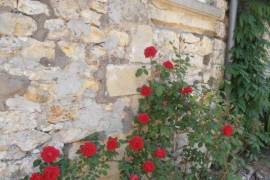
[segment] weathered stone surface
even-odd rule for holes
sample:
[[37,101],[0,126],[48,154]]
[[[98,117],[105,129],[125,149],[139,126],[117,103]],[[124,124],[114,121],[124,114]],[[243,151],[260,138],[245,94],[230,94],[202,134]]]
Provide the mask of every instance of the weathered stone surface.
[[68,120],[74,120],[74,113],[73,111],[75,110],[69,109],[64,109],[65,107],[58,105],[54,105],[49,108],[48,117],[48,122],[51,123],[55,123]]
[[0,0],[0,7],[7,7],[16,8],[17,4],[16,0]]
[[228,9],[228,4],[226,0],[215,0],[215,6],[221,9],[226,10]]
[[155,24],[160,25],[167,27],[172,27],[180,29],[189,32],[193,32],[203,34],[207,34],[211,35],[215,34],[215,20],[209,19],[209,17],[202,18],[202,14],[195,14],[187,9],[176,6],[174,6],[164,3],[160,3],[159,1],[155,1],[154,3],[155,5],[150,8],[150,16],[152,20]]
[[107,8],[106,3],[99,1],[92,1],[90,4],[90,9],[92,9],[97,12],[103,14],[105,14],[107,12]]
[[149,46],[153,45],[153,32],[151,26],[145,25],[139,25],[139,26],[132,30],[132,40],[130,45],[131,49],[130,60],[132,62],[136,62],[149,63],[149,59],[146,59],[144,56],[144,49]]
[[5,134],[12,133],[20,131],[33,129],[37,127],[37,122],[36,120],[37,116],[28,112],[12,111],[9,111],[5,112],[0,112],[0,126],[1,134]]
[[144,84],[147,77],[146,76],[138,78],[135,76],[136,70],[141,66],[121,65],[108,65],[107,68],[106,79],[107,79],[106,83],[108,92],[110,96],[121,96],[128,95],[137,94],[137,88],[138,88],[143,84]]
[[167,30],[156,30],[154,36],[155,45],[156,44],[160,46],[159,51],[162,51],[162,55],[163,54],[168,58],[170,58],[174,53],[173,46],[177,48],[179,48],[179,35],[173,31]]
[[61,49],[65,54],[65,55],[73,60],[77,61],[82,60],[86,59],[85,58],[85,46],[84,44],[74,43],[66,41],[61,41],[59,42],[58,43],[58,44]]
[[38,60],[44,57],[51,59],[53,59],[55,56],[55,43],[51,41],[47,41],[43,42],[37,41],[33,39],[29,39],[28,41],[30,44],[30,46],[23,48],[22,52],[21,53],[23,58],[29,61],[29,60],[38,59]]
[[48,134],[40,132],[35,130],[30,130],[32,131],[21,131],[13,135],[12,134],[13,143],[17,145],[22,151],[28,151],[32,150],[38,146],[44,143],[50,139],[51,138]]
[[5,72],[0,72],[0,85],[1,83],[0,90],[0,100],[4,100],[15,95],[15,94],[19,94],[22,95],[26,90],[30,83],[30,82],[26,77],[22,76],[14,76],[9,74]]
[[185,42],[186,43],[198,43],[200,40],[200,38],[191,33],[181,33],[181,36],[180,34],[181,41]]
[[13,110],[25,112],[41,112],[41,108],[39,104],[37,103],[36,103],[29,101],[23,97],[19,96],[14,96],[16,97],[7,99],[6,104],[9,108],[9,110]]
[[41,14],[43,13],[47,15],[48,17],[49,15],[49,10],[46,4],[44,4],[38,1],[28,0],[19,0],[18,6],[18,10],[26,14],[33,15]]
[[65,19],[79,18],[80,7],[77,1],[75,0],[62,0],[60,1],[50,0],[51,4],[54,9],[54,11],[56,15],[61,17]]
[[53,40],[57,40],[62,39],[66,37],[68,37],[69,33],[69,32],[65,24],[64,20],[60,19],[49,19],[45,21],[44,26],[45,28],[49,30],[48,37],[48,39]]
[[19,14],[8,13],[6,12],[0,14],[0,34],[5,35],[27,36],[29,36],[33,34],[33,32],[37,30],[37,26],[35,21],[31,18],[30,17]]
[[38,157],[36,156],[29,156],[22,159],[15,161],[10,161],[6,162],[4,166],[0,163],[0,174],[1,178],[4,177],[3,180],[12,180],[19,179],[23,177],[28,174],[32,174],[30,173],[34,170],[32,170],[32,165],[33,161]]
[[87,35],[82,37],[82,40],[86,43],[100,43],[104,42],[105,38],[105,36],[104,32],[100,29],[95,27],[96,26],[91,26],[91,29],[90,34]]
[[72,35],[76,38],[80,38],[82,36],[87,36],[90,32],[90,25],[85,23],[83,20],[77,19],[73,19],[71,20],[67,23],[67,27],[69,28],[72,33]]
[[226,27],[224,23],[222,22],[217,22],[215,27],[216,35],[217,37],[221,38],[225,38],[226,36]]
[[23,158],[26,154],[26,153],[21,151],[17,146],[11,145],[13,146],[10,146],[6,149],[1,149],[1,146],[0,149],[0,160],[15,160]]
[[90,10],[84,10],[80,12],[80,14],[84,22],[89,23],[93,25],[100,26],[100,22],[101,14],[95,12]]
[[214,39],[213,43],[214,45],[214,50],[211,57],[209,58],[211,58],[211,62],[214,64],[218,65],[222,65],[224,64],[225,54],[226,45],[222,40]]
[[115,46],[123,46],[127,46],[129,43],[129,35],[125,32],[123,32],[115,30],[111,30],[108,34],[108,37],[106,42],[108,50],[109,49],[113,49],[111,48],[114,47],[114,46],[110,45],[113,46],[111,47],[110,47],[109,43],[112,42],[116,41]]
[[73,36],[75,40],[77,40],[81,39],[86,43],[100,43],[104,41],[104,33],[98,28],[94,26],[89,26],[91,25],[87,23],[82,20],[73,19],[68,22],[67,26],[72,33]]
[[102,57],[106,54],[106,50],[103,48],[99,46],[96,46],[92,47],[85,52],[87,52],[87,56],[86,61],[88,64],[97,63],[101,57]]
[[48,101],[49,100],[49,96],[50,96],[48,92],[49,91],[45,89],[47,88],[42,88],[42,86],[29,86],[24,96],[27,100],[37,103],[44,103]]
[[122,24],[120,23],[127,22],[147,22],[148,18],[147,15],[148,11],[143,3],[140,2],[142,1],[136,0],[129,1],[115,0],[109,0],[108,11],[109,16],[111,23]]
[[23,40],[19,38],[8,36],[3,36],[1,37],[0,38],[0,59],[3,60],[5,58],[12,57],[16,55],[23,48],[24,44],[25,44]]
[[202,56],[204,56],[210,54],[213,50],[213,43],[211,39],[205,36],[203,36],[203,37],[199,42],[193,43],[186,43],[182,41],[181,40],[180,46],[180,50],[185,53],[189,53],[196,54]]
[[84,138],[88,135],[96,131],[94,129],[86,130],[88,129],[75,128],[71,128],[69,129],[63,129],[58,132],[55,134],[55,138],[57,138],[63,142],[64,143],[70,143],[78,141]]
[[129,121],[130,122],[131,120],[127,115],[125,111],[125,108],[130,106],[130,99],[128,98],[120,98],[122,99],[118,99],[114,104],[113,103],[111,109],[106,110],[110,112],[107,117],[106,115],[105,118],[107,119],[106,124],[107,122],[106,128],[104,128],[105,134],[108,136],[114,134],[119,134],[123,133],[123,131],[127,129],[128,124],[123,122],[124,120],[125,119]]

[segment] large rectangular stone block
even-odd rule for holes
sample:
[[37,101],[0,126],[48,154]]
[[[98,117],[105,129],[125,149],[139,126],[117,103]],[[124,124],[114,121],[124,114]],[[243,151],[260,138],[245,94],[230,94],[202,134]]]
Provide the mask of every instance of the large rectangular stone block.
[[117,96],[132,95],[137,94],[137,88],[138,88],[145,83],[146,83],[147,76],[143,76],[138,78],[135,76],[136,70],[141,66],[133,65],[108,65],[107,67],[106,80],[107,90],[110,96]]

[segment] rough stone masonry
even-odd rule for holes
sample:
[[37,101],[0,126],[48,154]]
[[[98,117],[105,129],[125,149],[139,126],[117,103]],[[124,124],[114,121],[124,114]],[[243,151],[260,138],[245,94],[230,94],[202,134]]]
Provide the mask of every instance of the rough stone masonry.
[[[196,82],[203,82],[211,86],[215,86],[215,82],[222,78],[222,68],[225,46],[224,40],[226,36],[225,26],[227,5],[225,0],[216,0],[210,5],[193,0],[128,0],[0,0],[0,180],[11,180],[18,179],[31,172],[32,161],[38,156],[41,148],[49,144],[64,149],[72,158],[80,140],[92,132],[102,132],[105,136],[112,135],[122,136],[129,131],[132,123],[132,117],[136,112],[138,95],[135,89],[146,81],[148,77],[136,78],[134,74],[139,66],[149,64],[149,60],[144,58],[143,53],[144,48],[150,45],[158,46],[160,59],[169,59],[173,55],[170,41],[184,53],[190,54],[192,66],[186,79],[191,83]],[[111,176],[102,178],[118,179],[112,172]]]

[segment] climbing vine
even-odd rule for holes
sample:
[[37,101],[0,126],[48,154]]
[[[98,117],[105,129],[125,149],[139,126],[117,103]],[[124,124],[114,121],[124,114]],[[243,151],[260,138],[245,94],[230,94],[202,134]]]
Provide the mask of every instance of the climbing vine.
[[269,55],[267,50],[270,46],[269,40],[270,2],[266,0],[240,0],[239,4],[238,13],[237,24],[235,32],[235,45],[231,52],[233,63],[227,66],[226,72],[231,75],[231,79],[227,86],[230,91],[229,96],[231,101],[234,106],[233,110],[244,114],[245,138],[246,139],[245,144],[249,150],[247,153],[252,160],[265,144],[269,143],[270,139],[269,135],[270,129],[266,132],[269,120],[270,96],[270,84],[268,70],[269,72]]

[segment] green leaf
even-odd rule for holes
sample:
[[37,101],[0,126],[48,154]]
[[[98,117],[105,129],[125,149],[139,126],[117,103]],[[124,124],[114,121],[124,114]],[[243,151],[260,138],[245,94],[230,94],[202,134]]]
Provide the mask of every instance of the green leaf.
[[39,166],[42,162],[40,159],[36,159],[33,163],[33,167],[35,167]]

